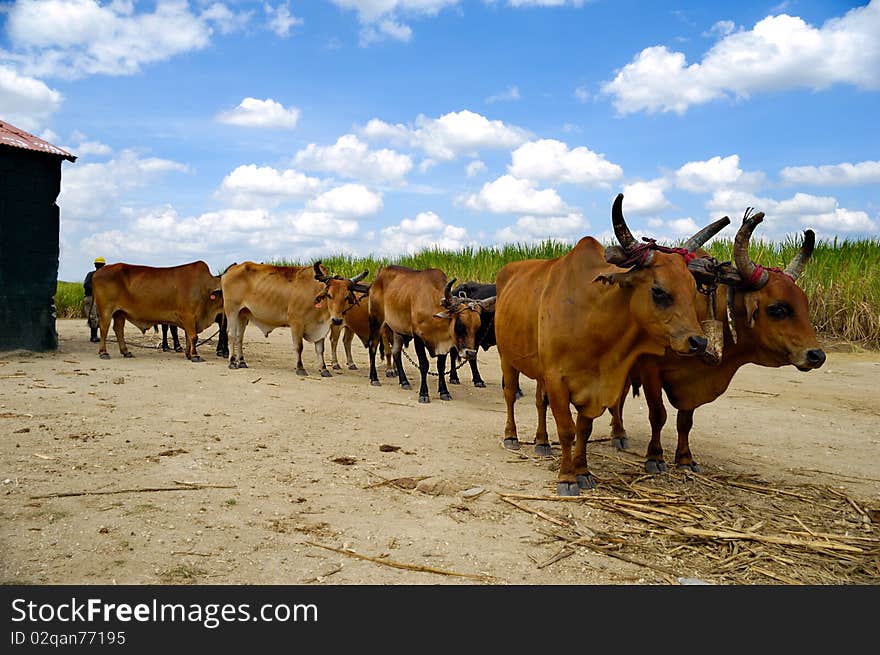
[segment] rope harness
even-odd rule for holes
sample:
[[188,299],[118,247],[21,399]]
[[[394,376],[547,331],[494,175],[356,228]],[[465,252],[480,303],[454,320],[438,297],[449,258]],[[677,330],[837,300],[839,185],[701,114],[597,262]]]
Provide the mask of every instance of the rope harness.
[[[412,360],[412,359],[406,350],[402,347],[400,352],[404,355],[409,362],[421,373],[421,369],[418,363]],[[462,358],[460,363],[454,367],[450,367],[449,372],[453,370],[457,370],[463,367],[468,360]],[[427,374],[434,377],[439,377],[439,374],[428,369]]]

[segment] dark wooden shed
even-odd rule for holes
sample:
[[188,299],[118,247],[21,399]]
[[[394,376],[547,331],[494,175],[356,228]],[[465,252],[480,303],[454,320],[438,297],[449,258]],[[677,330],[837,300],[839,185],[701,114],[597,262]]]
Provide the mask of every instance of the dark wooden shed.
[[55,202],[60,191],[62,160],[75,161],[77,157],[0,119],[0,350],[23,349],[40,351],[57,349],[58,341],[55,323],[56,313],[54,304],[59,262],[59,208]]

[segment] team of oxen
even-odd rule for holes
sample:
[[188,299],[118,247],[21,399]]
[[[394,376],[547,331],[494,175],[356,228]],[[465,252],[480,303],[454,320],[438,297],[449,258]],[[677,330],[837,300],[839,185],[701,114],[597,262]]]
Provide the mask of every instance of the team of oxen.
[[446,383],[458,384],[459,357],[470,363],[474,386],[485,387],[475,359],[479,348],[498,347],[507,417],[502,443],[511,450],[520,448],[514,412],[521,374],[536,381],[536,454],[551,455],[545,412],[551,408],[562,450],[556,493],[572,496],[597,484],[588,467],[586,448],[594,419],[609,410],[614,446],[627,448],[622,409],[630,390],[643,390],[652,431],[644,468],[653,474],[667,471],[660,436],[667,417],[662,392],[678,413],[675,466],[699,470],[688,444],[695,409],[723,395],[737,370],[748,363],[772,367],[792,365],[804,372],[821,366],[826,360],[809,319],[807,297],[795,283],[816,244],[813,232],[807,229],[799,252],[785,270],[764,267],[749,259],[749,238],[765,215],[747,210],[734,242],[734,262],[718,262],[701,247],[731,221],[725,217],[704,228],[678,248],[665,247],[648,238],[638,243],[626,225],[620,193],[612,205],[612,223],[618,244],[606,248],[592,237],[583,237],[568,253],[555,259],[517,261],[502,267],[494,284],[466,283],[458,286],[441,270],[386,266],[366,285],[367,270],[351,279],[331,274],[321,262],[301,267],[243,262],[214,276],[202,260],[166,269],[118,263],[104,266],[92,276],[100,322],[100,357],[107,358],[106,340],[112,320],[121,355],[131,357],[123,336],[126,319],[143,331],[162,323],[164,348],[166,326],[179,326],[186,335],[186,358],[198,362],[198,334],[216,322],[219,327],[217,354],[228,358],[230,369],[246,368],[242,338],[249,323],[267,335],[277,327],[290,327],[296,358],[296,374],[308,375],[301,358],[305,340],[314,344],[321,376],[332,376],[324,355],[325,339],[331,338],[331,368],[341,370],[336,351],[342,337],[348,369],[356,369],[350,346],[356,336],[369,351],[371,385],[380,385],[375,356],[381,352],[388,377],[397,377],[401,388],[411,389],[401,357],[408,343],[413,342],[420,375],[419,402],[431,402],[427,381],[432,357],[436,362],[439,398],[452,400]]

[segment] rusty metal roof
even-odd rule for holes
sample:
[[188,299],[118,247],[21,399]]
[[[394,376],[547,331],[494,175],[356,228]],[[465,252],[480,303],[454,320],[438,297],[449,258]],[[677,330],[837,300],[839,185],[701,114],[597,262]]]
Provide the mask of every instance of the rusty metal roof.
[[64,158],[72,162],[76,162],[76,157],[68,152],[41,139],[0,119],[0,145],[15,147],[44,153]]

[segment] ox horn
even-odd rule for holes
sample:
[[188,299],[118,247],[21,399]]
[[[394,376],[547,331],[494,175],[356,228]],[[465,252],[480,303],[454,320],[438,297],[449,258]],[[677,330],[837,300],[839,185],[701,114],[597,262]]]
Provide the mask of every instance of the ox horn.
[[706,242],[731,223],[729,217],[725,216],[703,228],[685,242],[683,246],[690,254],[703,246]]
[[[764,212],[752,213],[753,208],[748,207],[744,215],[742,225],[736,234],[734,245],[734,259],[737,269],[744,281],[752,280],[757,268],[750,258],[748,253],[749,241],[754,228],[764,219]],[[766,270],[762,270],[758,279],[751,286],[758,289],[764,286],[769,278],[769,274]]]
[[452,299],[451,290],[454,284],[458,279],[455,277],[450,280],[447,283],[444,290],[444,297],[447,302],[450,302]]
[[798,253],[793,257],[791,261],[785,269],[785,273],[796,280],[803,272],[805,266],[812,254],[815,244],[815,234],[812,230],[807,229],[804,234],[804,241]]
[[368,276],[369,272],[368,270],[364,270],[362,273],[354,277],[350,278],[350,282],[353,284],[356,284]]
[[319,260],[314,263],[315,279],[321,282],[325,282],[330,277],[321,270],[322,262]]
[[637,241],[626,224],[622,210],[623,193],[619,193],[615,199],[612,208],[612,221],[615,234],[619,242],[626,252],[628,252],[637,245]]

